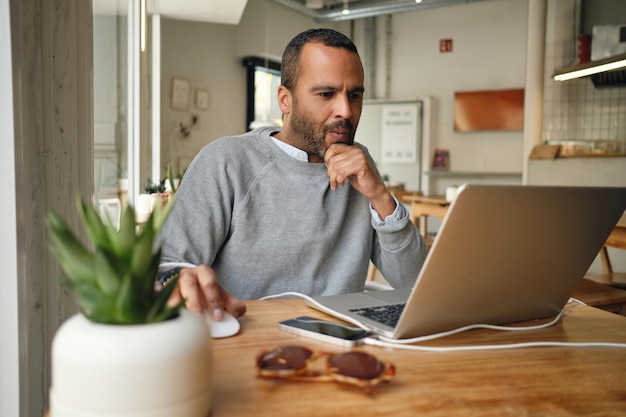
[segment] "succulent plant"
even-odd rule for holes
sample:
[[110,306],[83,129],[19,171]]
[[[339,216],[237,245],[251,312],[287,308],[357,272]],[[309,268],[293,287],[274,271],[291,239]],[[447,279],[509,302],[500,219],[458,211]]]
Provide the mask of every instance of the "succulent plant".
[[153,182],[149,179],[148,179],[144,187],[144,191],[148,194],[163,193],[166,191],[165,179],[159,182]]
[[47,222],[51,237],[50,249],[58,261],[64,273],[62,283],[73,291],[84,315],[93,322],[112,324],[137,324],[163,321],[178,315],[182,303],[172,307],[166,305],[175,285],[178,277],[174,277],[161,291],[155,291],[155,280],[161,256],[161,249],[154,251],[153,246],[155,237],[171,208],[172,202],[164,208],[157,207],[143,225],[136,228],[134,208],[130,204],[123,214],[119,230],[103,222],[97,210],[78,197],[77,206],[82,224],[94,249],[90,249],[81,242],[62,217],[54,212],[49,212]]

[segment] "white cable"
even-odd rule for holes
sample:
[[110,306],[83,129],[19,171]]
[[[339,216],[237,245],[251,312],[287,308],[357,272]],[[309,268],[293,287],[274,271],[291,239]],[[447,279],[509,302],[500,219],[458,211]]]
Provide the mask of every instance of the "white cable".
[[447,347],[434,347],[398,344],[370,338],[364,340],[364,344],[375,346],[413,350],[431,352],[449,352],[468,351],[487,350],[510,349],[534,347],[599,347],[622,348],[626,348],[626,343],[594,342],[555,342],[545,341],[490,345],[455,346]]
[[377,337],[381,340],[385,342],[399,344],[406,344],[417,343],[436,339],[456,334],[475,329],[487,329],[503,331],[525,331],[542,329],[556,324],[561,318],[564,311],[560,311],[556,317],[549,322],[540,325],[520,327],[514,327],[483,324],[475,324],[466,326],[448,331],[425,336],[418,337],[407,339],[393,339],[382,336]]
[[570,297],[568,303],[572,303],[573,302],[583,305],[587,305],[586,303],[576,298],[572,297]]
[[306,295],[300,293],[294,292],[287,292],[278,294],[271,295],[260,298],[260,300],[265,300],[277,298],[282,298],[291,296],[305,299],[310,303],[315,305],[318,309],[328,314],[353,324],[361,329],[371,331],[371,329],[363,324],[357,320],[353,318],[331,310],[321,304],[312,298]]
[[[626,348],[626,343],[598,342],[559,342],[545,341],[490,345],[455,346],[445,347],[415,346],[410,344],[441,338],[473,329],[489,329],[503,331],[526,331],[542,329],[555,325],[562,317],[565,311],[561,310],[554,319],[549,322],[540,325],[520,327],[501,326],[485,324],[476,324],[466,326],[449,331],[426,336],[407,339],[394,339],[379,335],[375,338],[367,338],[363,340],[365,344],[374,346],[432,352],[447,352],[468,351],[510,349],[533,347],[597,347]],[[365,330],[372,330],[365,325],[351,317],[330,310],[309,296],[294,291],[261,297],[260,300],[289,297],[295,297],[302,298],[315,305],[321,310],[355,325]],[[586,305],[583,301],[571,297],[567,303],[573,302]]]

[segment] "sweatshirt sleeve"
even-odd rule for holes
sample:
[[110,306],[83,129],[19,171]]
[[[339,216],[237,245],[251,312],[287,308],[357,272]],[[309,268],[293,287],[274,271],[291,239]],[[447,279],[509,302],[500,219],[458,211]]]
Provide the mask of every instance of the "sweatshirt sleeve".
[[229,186],[223,158],[216,158],[209,148],[205,148],[197,156],[187,170],[176,194],[173,208],[157,237],[157,244],[162,247],[162,253],[161,264],[206,265],[211,265],[215,258],[216,254],[226,237],[232,209],[233,194],[232,187]]
[[395,288],[409,288],[413,286],[428,253],[428,246],[416,227],[410,220],[406,208],[396,200],[397,205],[395,211],[383,221],[376,215],[372,214],[372,225],[375,231],[375,236],[371,260],[391,286]]

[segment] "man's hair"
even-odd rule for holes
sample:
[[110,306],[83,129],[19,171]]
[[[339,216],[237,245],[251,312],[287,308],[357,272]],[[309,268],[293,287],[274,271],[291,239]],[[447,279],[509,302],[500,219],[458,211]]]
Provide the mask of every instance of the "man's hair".
[[354,43],[347,37],[338,31],[326,28],[317,28],[315,29],[310,29],[299,34],[294,37],[285,48],[282,58],[281,71],[281,84],[291,91],[295,86],[300,70],[300,56],[303,46],[308,43],[321,43],[326,46],[346,49],[358,55],[357,49]]

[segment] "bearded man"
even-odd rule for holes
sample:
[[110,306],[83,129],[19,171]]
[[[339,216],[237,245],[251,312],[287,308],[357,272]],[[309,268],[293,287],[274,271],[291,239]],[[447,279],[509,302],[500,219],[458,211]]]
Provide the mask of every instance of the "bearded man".
[[311,29],[298,35],[287,45],[282,58],[278,103],[283,115],[283,127],[262,127],[241,135],[221,138],[206,145],[190,165],[177,192],[175,205],[156,242],[163,250],[159,278],[162,283],[175,271],[181,274],[169,302],[175,303],[184,298],[188,309],[201,313],[208,309],[214,320],[221,320],[225,310],[237,318],[245,313],[245,301],[290,291],[313,296],[363,291],[370,259],[394,288],[412,287],[426,256],[427,246],[405,209],[387,189],[365,147],[353,141],[363,105],[364,72],[356,46],[344,34],[328,29]]

